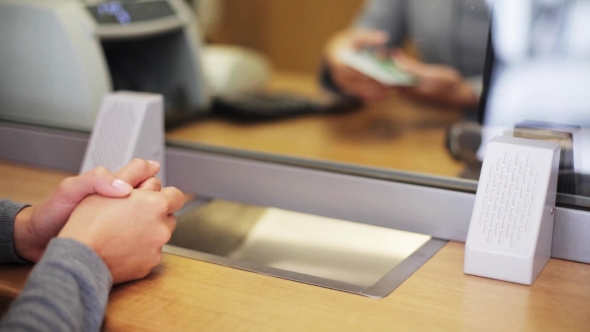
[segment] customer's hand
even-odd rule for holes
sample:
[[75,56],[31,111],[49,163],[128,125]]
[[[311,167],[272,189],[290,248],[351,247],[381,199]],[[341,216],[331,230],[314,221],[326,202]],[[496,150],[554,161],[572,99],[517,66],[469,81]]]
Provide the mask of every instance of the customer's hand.
[[160,190],[161,186],[160,181],[153,177],[160,169],[160,165],[155,162],[150,162],[139,159],[135,159],[114,174],[103,168],[97,168],[81,175],[64,179],[53,193],[39,205],[26,208],[17,214],[14,225],[14,241],[16,254],[29,261],[36,262],[41,258],[50,240],[58,234],[74,210],[83,199],[92,194],[97,194],[109,197],[127,197],[135,187],[150,190]]
[[388,39],[388,35],[382,31],[374,30],[363,30],[353,29],[342,32],[331,39],[326,48],[326,60],[331,72],[333,81],[339,89],[351,96],[365,100],[374,100],[384,98],[391,88],[383,84],[348,66],[339,59],[339,54],[342,50],[351,49],[360,49],[364,47],[375,47],[384,49]]
[[414,86],[396,88],[400,93],[416,99],[424,100],[454,107],[476,107],[478,103],[478,98],[472,89],[457,70],[449,66],[443,65],[433,65],[424,63],[409,57],[399,50],[394,53],[393,57],[399,67],[416,77],[418,83]]
[[58,237],[74,239],[87,245],[101,257],[111,272],[115,284],[145,277],[162,259],[161,247],[169,240],[176,225],[176,219],[172,213],[181,208],[184,203],[184,196],[179,190],[169,187],[158,192],[146,190],[134,190],[128,198],[108,198],[97,195],[89,196],[79,204],[60,233]]

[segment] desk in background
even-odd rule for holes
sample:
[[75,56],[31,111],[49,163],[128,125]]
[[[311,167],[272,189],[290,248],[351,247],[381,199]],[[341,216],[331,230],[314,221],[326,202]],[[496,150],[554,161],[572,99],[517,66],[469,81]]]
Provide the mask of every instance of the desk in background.
[[[391,98],[366,105],[360,109],[345,113],[314,115],[307,115],[261,122],[239,123],[216,117],[201,119],[167,132],[167,139],[275,154],[345,163],[423,173],[434,175],[456,177],[462,169],[461,163],[453,159],[444,146],[445,130],[451,123],[460,120],[461,114],[455,110],[440,108],[393,96]],[[321,93],[314,75],[278,73],[273,76],[269,85],[270,90],[295,92],[315,98]]]
[[[450,242],[391,294],[384,299],[373,299],[229,268],[186,258],[165,254],[163,262],[146,279],[117,286],[112,289],[105,322],[105,330],[114,331],[373,331],[587,331],[590,324],[590,265],[551,259],[533,286],[518,285],[463,274],[464,244]],[[67,174],[0,162],[0,196],[38,204]],[[5,307],[21,291],[31,266],[0,266],[0,303]]]

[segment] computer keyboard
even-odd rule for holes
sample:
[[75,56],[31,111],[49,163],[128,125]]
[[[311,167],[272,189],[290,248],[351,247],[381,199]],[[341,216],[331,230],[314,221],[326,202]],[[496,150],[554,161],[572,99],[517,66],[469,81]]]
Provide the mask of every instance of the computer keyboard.
[[229,97],[219,97],[214,102],[213,113],[230,116],[240,119],[268,119],[285,117],[303,114],[331,112],[349,110],[359,105],[357,102],[337,99],[316,99],[298,94],[289,92],[254,92],[236,95]]

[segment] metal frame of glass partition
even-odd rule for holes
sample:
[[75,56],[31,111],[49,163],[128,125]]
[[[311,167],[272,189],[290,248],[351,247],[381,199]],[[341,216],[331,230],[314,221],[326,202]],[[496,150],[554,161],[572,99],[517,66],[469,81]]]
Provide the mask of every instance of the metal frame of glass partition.
[[[472,181],[436,177],[425,175],[301,159],[177,142],[168,142],[166,152],[167,184],[198,196],[219,198],[249,204],[273,207],[430,235],[437,240],[429,245],[429,253],[416,252],[426,260],[431,256],[448,240],[465,242],[475,196],[476,183]],[[85,133],[6,122],[0,122],[0,159],[77,173],[82,162],[89,136]],[[583,197],[570,197],[559,193],[554,226],[552,257],[590,263],[590,199]],[[338,285],[314,278],[306,279],[286,271],[279,272],[267,267],[239,266],[203,254],[198,258],[243,269],[375,297],[387,295],[391,290],[382,283],[400,284],[409,274],[399,272],[407,267],[400,265],[376,284],[368,289],[359,289],[353,285]],[[194,253],[180,253],[178,249],[170,248],[169,252],[194,257]]]

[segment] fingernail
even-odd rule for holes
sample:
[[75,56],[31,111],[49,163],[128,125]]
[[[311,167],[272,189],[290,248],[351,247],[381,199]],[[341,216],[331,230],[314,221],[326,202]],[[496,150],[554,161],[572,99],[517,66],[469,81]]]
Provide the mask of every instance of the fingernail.
[[149,163],[155,166],[160,166],[160,164],[156,161],[152,160],[148,160]]
[[132,189],[133,189],[131,185],[119,179],[115,179],[112,184],[112,185],[115,189],[121,193],[126,194],[130,193]]

